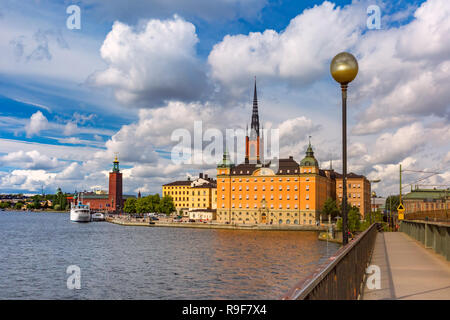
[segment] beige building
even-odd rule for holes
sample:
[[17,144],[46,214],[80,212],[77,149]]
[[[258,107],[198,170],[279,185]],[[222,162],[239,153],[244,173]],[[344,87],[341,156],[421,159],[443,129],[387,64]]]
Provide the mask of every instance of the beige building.
[[203,221],[209,221],[216,220],[216,210],[208,209],[196,209],[198,210],[193,210],[189,211],[189,218],[190,220]]

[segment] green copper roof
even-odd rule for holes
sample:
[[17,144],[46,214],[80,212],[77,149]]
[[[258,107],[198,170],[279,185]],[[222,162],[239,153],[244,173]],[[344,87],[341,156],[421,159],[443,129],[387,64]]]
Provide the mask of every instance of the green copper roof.
[[450,196],[450,190],[440,189],[417,189],[403,196],[403,199],[416,199],[420,200],[425,199],[441,199]]
[[219,168],[228,168],[232,166],[233,166],[233,164],[230,159],[227,151],[225,151],[223,155],[223,160],[218,165]]
[[314,153],[310,142],[306,152],[306,156],[301,160],[300,165],[301,166],[317,166],[318,168],[318,162],[314,156]]

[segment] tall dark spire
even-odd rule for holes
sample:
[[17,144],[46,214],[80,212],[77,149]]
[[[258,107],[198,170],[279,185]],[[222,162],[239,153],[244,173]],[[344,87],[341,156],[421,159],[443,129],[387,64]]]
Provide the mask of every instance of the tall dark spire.
[[259,125],[258,105],[257,97],[256,78],[255,76],[254,90],[253,109],[252,113],[251,130],[252,133],[257,135],[258,137],[260,136]]

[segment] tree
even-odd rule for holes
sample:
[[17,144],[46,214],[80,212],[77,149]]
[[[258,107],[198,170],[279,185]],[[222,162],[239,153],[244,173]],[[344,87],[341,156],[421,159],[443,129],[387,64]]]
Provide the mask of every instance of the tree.
[[59,189],[58,187],[56,196],[54,197],[55,201],[53,203],[55,211],[56,210],[55,206],[58,204],[60,209],[66,209],[67,205],[67,198],[66,194],[63,193],[60,188]]
[[168,215],[175,211],[175,208],[172,197],[170,196],[164,196],[161,200],[159,205],[158,212],[163,213],[164,213],[167,215]]
[[135,214],[136,212],[137,199],[133,198],[129,198],[125,201],[124,205],[124,209],[123,207],[124,212],[131,214]]
[[22,208],[24,204],[25,203],[18,201],[20,202],[18,202],[14,205],[14,209],[18,210],[22,209]]
[[9,202],[0,202],[0,208],[3,209],[9,208],[11,207],[11,203]]
[[159,194],[154,194],[156,195],[151,195],[137,199],[136,206],[136,213],[140,214],[144,213],[153,212],[157,212],[159,207],[160,202],[160,198]]
[[336,201],[331,198],[328,198],[325,202],[323,207],[322,212],[327,217],[330,215],[332,219],[337,216],[339,215],[340,211],[336,203]]
[[397,212],[397,207],[398,207],[400,202],[399,195],[394,195],[392,196],[388,196],[386,199],[385,203],[385,207],[388,212]]
[[[349,205],[348,203],[347,210],[348,208],[347,215],[347,219],[348,231],[355,232],[355,231],[359,231],[361,227],[361,216],[358,207]],[[342,230],[342,219],[343,218],[339,219],[336,226],[338,230]]]
[[360,209],[355,206],[351,207],[348,213],[348,227],[349,231],[353,232],[358,231],[360,230],[361,220],[361,216],[359,210]]

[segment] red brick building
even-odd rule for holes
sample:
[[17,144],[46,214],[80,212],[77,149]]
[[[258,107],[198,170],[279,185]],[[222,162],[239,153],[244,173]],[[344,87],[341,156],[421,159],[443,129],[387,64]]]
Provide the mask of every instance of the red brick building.
[[[80,193],[80,199],[83,204],[89,204],[91,209],[95,211],[106,211],[110,213],[119,213],[122,211],[125,200],[129,198],[135,198],[135,196],[129,195],[123,195],[123,187],[122,174],[119,169],[119,162],[117,156],[113,162],[113,168],[109,175],[109,189],[108,194],[99,194],[92,192],[84,192]],[[73,197],[68,197],[69,203],[74,202]]]

